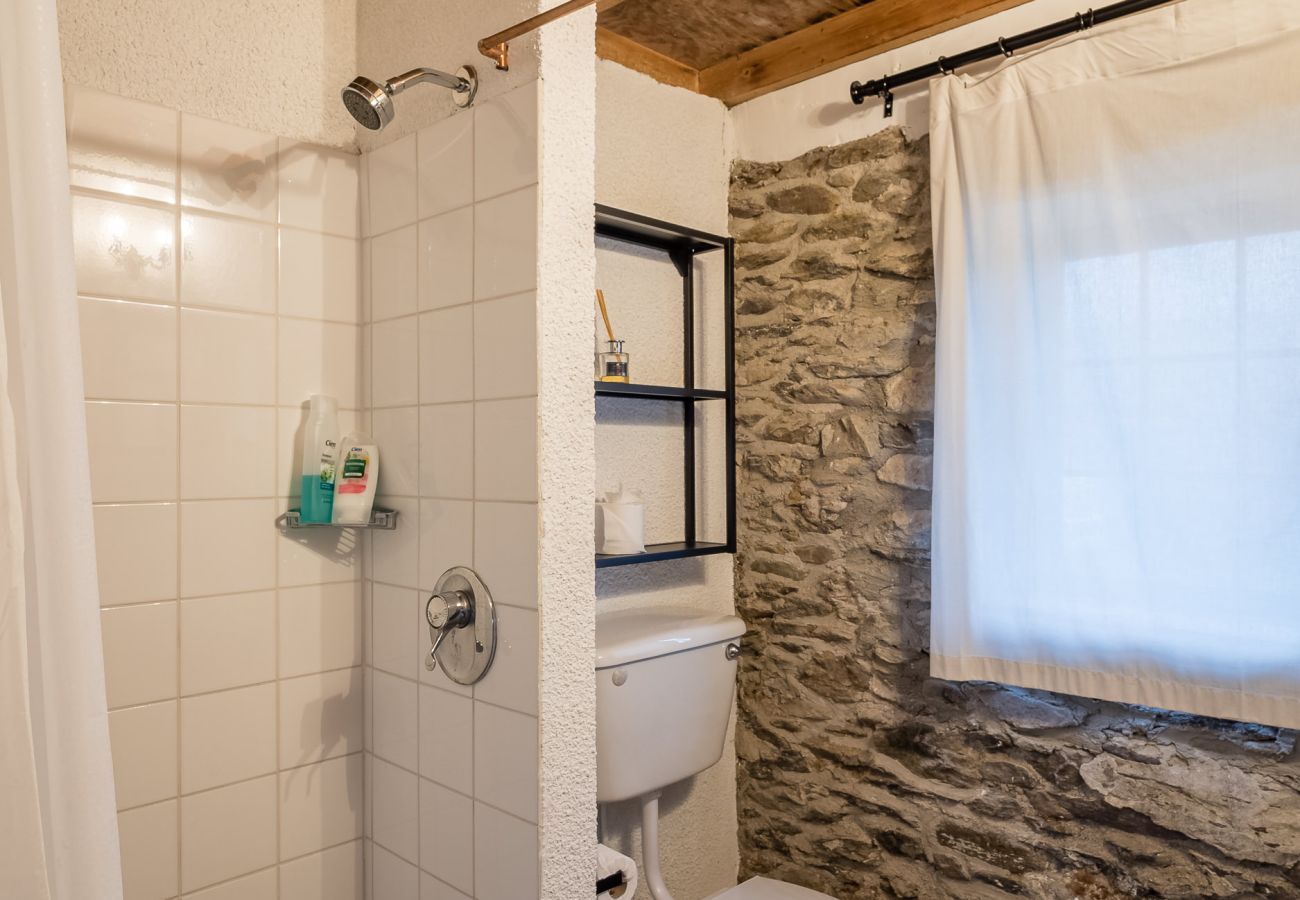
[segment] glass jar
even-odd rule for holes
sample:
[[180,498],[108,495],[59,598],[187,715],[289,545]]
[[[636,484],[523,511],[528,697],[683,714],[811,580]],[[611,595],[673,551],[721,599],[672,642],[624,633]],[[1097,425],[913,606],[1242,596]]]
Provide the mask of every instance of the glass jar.
[[607,350],[598,354],[596,376],[599,381],[606,382],[629,383],[629,356],[623,349],[625,341],[619,340],[606,341]]

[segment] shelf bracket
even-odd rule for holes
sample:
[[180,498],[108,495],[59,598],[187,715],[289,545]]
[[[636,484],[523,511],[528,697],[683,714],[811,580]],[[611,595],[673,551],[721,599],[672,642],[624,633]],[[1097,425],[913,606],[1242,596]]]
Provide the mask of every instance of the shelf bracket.
[[692,263],[693,254],[691,250],[687,248],[677,248],[679,249],[669,250],[668,254],[678,272],[679,276],[685,278],[690,271]]

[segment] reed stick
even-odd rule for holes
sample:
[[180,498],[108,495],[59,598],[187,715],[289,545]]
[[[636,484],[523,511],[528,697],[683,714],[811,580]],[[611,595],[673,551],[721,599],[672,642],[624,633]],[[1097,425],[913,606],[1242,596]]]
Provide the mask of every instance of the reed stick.
[[607,310],[605,298],[602,290],[597,289],[596,294],[602,316],[608,335],[609,341],[613,342],[615,340]]

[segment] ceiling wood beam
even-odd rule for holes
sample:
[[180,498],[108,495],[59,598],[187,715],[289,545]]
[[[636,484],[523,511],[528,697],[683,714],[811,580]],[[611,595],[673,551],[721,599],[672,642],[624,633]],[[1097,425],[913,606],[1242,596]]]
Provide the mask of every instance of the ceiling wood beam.
[[700,92],[699,71],[619,34],[598,25],[596,32],[596,51],[600,58],[612,61],[645,74],[662,83]]
[[719,98],[730,107],[762,95],[873,56],[1020,5],[1028,0],[874,0],[871,2],[768,43],[699,72],[698,92]]

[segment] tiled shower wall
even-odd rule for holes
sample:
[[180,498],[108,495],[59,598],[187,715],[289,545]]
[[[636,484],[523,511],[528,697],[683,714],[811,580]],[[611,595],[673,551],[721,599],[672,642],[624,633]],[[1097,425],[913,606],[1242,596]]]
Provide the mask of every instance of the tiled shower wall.
[[282,141],[277,137],[99,93],[70,90],[67,102],[76,251],[111,734],[127,900],[355,900],[362,895],[363,743],[362,610],[357,536],[353,531],[280,534],[274,518],[293,502],[304,400],[313,392],[333,393],[346,411],[359,409],[358,157]]
[[[381,502],[400,511],[402,524],[394,533],[375,533],[367,580],[371,625],[367,661],[368,868],[374,900],[527,900],[538,896],[537,322],[537,86],[534,82],[368,153],[368,215],[362,253],[369,276],[370,403],[375,436],[381,448]],[[422,664],[431,644],[423,606],[442,571],[457,565],[477,569],[496,600],[500,639],[494,664],[483,681],[464,689]]]

